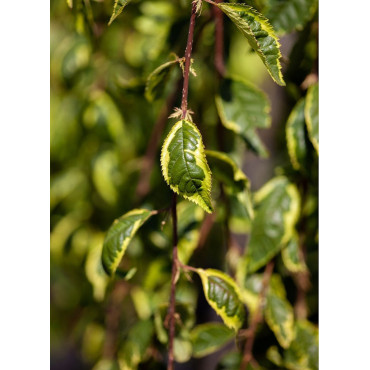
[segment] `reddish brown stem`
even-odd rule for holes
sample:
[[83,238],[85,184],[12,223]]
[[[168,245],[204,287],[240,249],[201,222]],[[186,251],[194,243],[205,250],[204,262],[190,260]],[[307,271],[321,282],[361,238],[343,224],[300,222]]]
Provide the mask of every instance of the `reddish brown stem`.
[[196,13],[196,3],[192,3],[192,9],[190,21],[189,30],[186,48],[185,53],[184,79],[182,94],[181,111],[182,109],[182,118],[185,118],[187,114],[188,104],[187,98],[188,98],[189,74],[190,70],[191,58],[192,49],[194,34],[195,23]]
[[248,364],[252,361],[253,357],[252,352],[257,328],[261,321],[263,317],[262,313],[264,301],[266,295],[269,282],[271,278],[274,266],[274,262],[272,259],[267,265],[264,271],[261,291],[259,295],[259,305],[252,319],[251,325],[247,331],[247,338],[244,349],[244,353],[241,365],[239,370],[245,370]]
[[173,258],[172,267],[171,286],[170,301],[168,313],[169,325],[169,344],[168,365],[167,370],[174,370],[174,349],[175,327],[175,304],[176,282],[178,276],[179,264],[177,250],[178,239],[177,228],[177,212],[176,208],[177,196],[174,192],[173,196],[172,205],[173,234]]

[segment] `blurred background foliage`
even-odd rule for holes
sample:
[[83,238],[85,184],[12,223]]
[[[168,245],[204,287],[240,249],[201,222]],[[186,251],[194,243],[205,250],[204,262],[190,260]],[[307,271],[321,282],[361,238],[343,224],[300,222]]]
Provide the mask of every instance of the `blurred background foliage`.
[[[164,320],[168,302],[171,270],[171,227],[168,213],[149,219],[130,245],[121,266],[126,279],[117,276],[112,283],[98,267],[104,234],[114,219],[137,206],[160,210],[169,206],[173,195],[161,176],[159,161],[160,145],[156,149],[152,170],[143,191],[138,190],[140,173],[145,166],[145,154],[152,131],[168,99],[173,96],[167,116],[180,104],[181,71],[176,65],[167,76],[166,84],[149,99],[145,92],[147,77],[160,65],[184,53],[190,14],[190,0],[133,0],[108,28],[108,22],[112,13],[113,0],[51,0],[51,149],[51,369],[60,369],[165,369],[167,337]],[[297,336],[306,347],[290,348],[283,354],[272,332],[266,324],[261,325],[254,347],[254,356],[264,368],[314,369],[318,364],[299,364],[303,352],[312,360],[316,354],[315,334],[318,320],[317,187],[317,158],[310,142],[300,170],[293,168],[289,159],[285,134],[286,120],[298,100],[306,95],[307,87],[317,80],[317,11],[305,14],[292,26],[286,27],[273,18],[274,11],[290,1],[255,0],[247,2],[269,16],[281,30],[283,73],[288,86],[282,88],[273,83],[260,59],[233,25],[225,18],[225,57],[228,74],[239,76],[259,86],[268,95],[272,108],[272,126],[258,132],[271,155],[263,160],[245,148],[244,142],[228,131],[223,132],[225,150],[241,166],[251,182],[252,190],[256,190],[275,175],[283,173],[308,194],[305,203],[306,264],[310,273],[310,285],[306,296],[308,320],[296,325]],[[182,276],[178,284],[177,303],[182,322],[177,329],[175,355],[181,369],[235,369],[240,361],[239,344],[232,341],[226,327],[212,328],[214,337],[226,338],[230,342],[223,350],[210,354],[225,344],[223,339],[215,350],[204,349],[202,343],[194,342],[194,325],[220,320],[206,303],[199,281],[194,277],[193,283]],[[217,149],[217,113],[214,98],[217,87],[214,63],[214,26],[211,7],[204,2],[202,13],[197,19],[193,57],[197,76],[190,79],[189,105],[200,128],[207,149]],[[217,268],[231,273],[238,257],[234,250],[227,253],[224,219],[227,209],[219,203],[207,239],[202,241],[204,213],[200,208],[182,200],[178,205],[180,238],[182,258],[193,266]],[[230,223],[234,236],[240,245],[245,245],[249,224],[238,207],[238,200],[230,196],[234,216]],[[294,306],[298,296],[294,274],[288,271],[278,255],[275,271],[284,282],[288,301]],[[213,185],[213,199],[221,198],[219,187]],[[169,123],[161,134],[161,144],[170,127]]]

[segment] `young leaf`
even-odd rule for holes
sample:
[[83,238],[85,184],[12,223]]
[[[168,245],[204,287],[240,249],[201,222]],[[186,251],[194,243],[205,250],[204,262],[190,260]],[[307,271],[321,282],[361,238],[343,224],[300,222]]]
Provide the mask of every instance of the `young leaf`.
[[288,33],[294,30],[302,30],[304,26],[312,17],[317,9],[318,1],[316,0],[270,0],[270,5],[268,10],[266,16],[270,21],[276,31]]
[[224,325],[220,323],[214,322],[199,325],[194,328],[190,333],[191,339],[193,346],[193,356],[197,358],[206,356],[216,351],[222,347],[228,342],[235,336],[235,332]]
[[115,19],[121,14],[124,8],[131,0],[115,0],[114,6],[113,8],[113,12],[108,24],[109,27]]
[[148,101],[151,102],[161,97],[164,91],[166,81],[167,81],[170,74],[175,64],[179,63],[176,59],[163,64],[157,68],[149,75],[146,83],[145,92],[145,96]]
[[245,315],[244,306],[242,302],[241,295],[238,287],[232,278],[220,271],[212,269],[202,270],[204,269],[197,269],[197,272],[201,278],[205,297],[210,305],[223,320],[226,325],[236,331],[242,326]]
[[207,213],[213,213],[210,194],[211,188],[211,172],[208,166],[201,135],[195,124],[185,120],[181,120],[174,125],[164,142],[161,153],[161,165],[164,178],[173,191],[179,194],[203,208]]
[[299,254],[300,253],[299,248],[299,240],[298,235],[294,232],[293,236],[287,245],[282,251],[282,259],[285,266],[288,270],[294,273],[299,272],[306,271],[307,267],[302,259]]
[[265,147],[259,138],[256,132],[256,128],[268,128],[271,123],[269,102],[265,94],[254,86],[238,78],[227,78],[223,80],[220,91],[220,95],[216,96],[216,105],[222,124],[228,129],[239,135],[246,143],[249,148],[262,157],[267,157],[268,153]]
[[295,106],[289,116],[286,127],[286,136],[288,151],[291,162],[294,169],[299,170],[303,164],[306,157],[307,147],[306,149],[305,130],[305,118],[304,116],[305,100],[301,98]]
[[255,216],[252,223],[252,229],[249,243],[247,247],[245,256],[247,273],[251,273],[263,266],[280,251],[283,246],[291,239],[298,218],[300,205],[300,200],[298,191],[295,185],[289,182],[287,178],[281,176],[271,180],[260,189],[255,195]]
[[207,156],[208,163],[212,170],[213,175],[221,182],[227,186],[234,188],[238,192],[250,187],[249,180],[233,160],[225,153],[217,151],[210,150],[206,150],[205,152]]
[[270,25],[265,17],[250,6],[243,4],[220,3],[217,5],[231,20],[247,39],[252,48],[256,51],[262,60],[271,76],[276,83],[282,86],[285,85],[281,71],[281,65],[279,59],[281,57],[280,44],[271,25]]
[[319,152],[319,113],[318,100],[319,88],[317,84],[311,86],[308,90],[306,97],[305,111],[304,112],[308,131],[310,139],[318,154]]
[[154,212],[144,209],[135,209],[125,214],[115,221],[109,229],[106,235],[103,246],[102,259],[103,266],[106,272],[110,275],[114,274],[127,248],[127,247],[137,231]]
[[273,287],[272,283],[268,290],[266,305],[264,310],[265,314],[266,321],[270,328],[274,333],[280,345],[284,348],[288,348],[290,344],[294,337],[294,318],[293,309],[289,302],[285,296],[285,288],[283,295]]

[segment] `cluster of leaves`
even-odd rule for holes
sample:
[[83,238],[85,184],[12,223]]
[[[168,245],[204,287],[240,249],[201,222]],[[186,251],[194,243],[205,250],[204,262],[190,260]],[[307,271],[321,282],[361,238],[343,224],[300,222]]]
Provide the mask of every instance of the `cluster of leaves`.
[[[260,315],[264,318],[257,331],[250,368],[318,369],[317,292],[317,202],[318,115],[317,52],[317,0],[259,0],[202,5],[202,13],[197,19],[192,71],[197,77],[190,80],[189,103],[195,115],[170,121],[163,133],[158,131],[163,143],[153,164],[147,193],[139,195],[136,188],[140,180],[140,168],[145,166],[148,138],[170,95],[174,96],[172,106],[179,106],[184,59],[177,56],[184,53],[191,5],[188,1],[144,1],[116,0],[113,7],[110,1],[56,0],[52,2],[51,112],[52,116],[51,141],[51,249],[52,357],[67,364],[75,350],[79,353],[80,368],[111,369],[163,368],[166,364],[168,341],[168,311],[171,275],[172,227],[168,211],[174,191],[184,199],[177,203],[178,256],[182,267],[176,286],[174,357],[177,362],[196,363],[196,359],[211,355],[228,346],[217,365],[219,369],[238,369],[242,361],[244,342],[252,322]],[[257,191],[252,191],[253,183],[242,170],[247,150],[264,159],[269,155],[258,130],[271,128],[270,103],[265,93],[230,63],[227,74],[218,81],[212,68],[215,42],[212,7],[217,7],[225,14],[225,53],[231,61],[229,45],[241,35],[245,37],[245,57],[238,51],[236,57],[283,87],[278,92],[286,94],[287,112],[281,115],[279,161],[272,178]],[[294,45],[283,69],[278,35],[294,39]],[[274,272],[265,284],[262,271],[274,259]],[[71,350],[66,343],[74,343]]]

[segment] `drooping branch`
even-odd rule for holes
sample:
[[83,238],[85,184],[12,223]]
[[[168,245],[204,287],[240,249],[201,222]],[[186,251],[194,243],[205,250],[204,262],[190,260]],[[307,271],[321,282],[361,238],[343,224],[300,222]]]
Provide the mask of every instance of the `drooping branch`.
[[262,288],[259,295],[259,305],[252,319],[250,326],[246,331],[247,339],[245,344],[243,358],[241,363],[240,370],[246,370],[247,366],[253,359],[252,352],[256,333],[258,326],[262,320],[263,317],[262,312],[263,308],[264,300],[266,296],[267,290],[272,274],[274,266],[274,262],[272,259],[267,265],[264,271],[262,283]]

